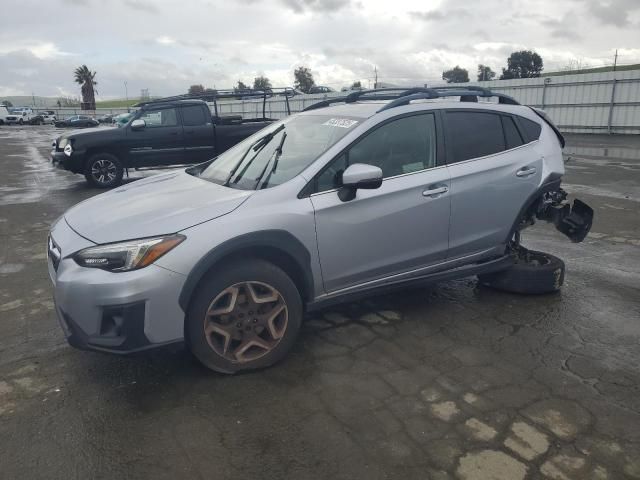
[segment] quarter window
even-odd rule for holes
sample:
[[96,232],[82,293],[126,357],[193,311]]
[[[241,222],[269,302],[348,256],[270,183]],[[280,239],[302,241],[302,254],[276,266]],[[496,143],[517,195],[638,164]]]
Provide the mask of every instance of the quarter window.
[[452,162],[458,162],[497,153],[505,150],[505,139],[499,114],[483,112],[457,111],[450,111],[446,113],[447,135],[448,141],[451,146]]
[[536,140],[539,138],[541,131],[541,126],[537,123],[519,116],[518,120],[522,128],[526,143],[528,143]]
[[506,116],[502,116],[502,123],[504,131],[506,146],[507,149],[518,147],[524,143],[518,131],[513,118]]
[[320,192],[339,187],[341,182],[341,174],[348,166],[357,163],[369,164],[381,168],[384,178],[415,172],[434,167],[436,163],[436,137],[435,120],[433,114],[420,114],[401,118],[385,124],[368,134],[330,163],[317,178],[316,191]]

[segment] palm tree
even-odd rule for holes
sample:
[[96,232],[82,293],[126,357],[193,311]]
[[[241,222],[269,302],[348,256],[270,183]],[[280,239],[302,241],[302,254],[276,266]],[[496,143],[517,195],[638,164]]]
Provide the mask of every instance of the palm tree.
[[95,94],[94,85],[98,85],[95,80],[96,72],[91,72],[86,65],[82,65],[74,70],[75,82],[81,85],[82,101],[82,109],[87,110],[95,110]]

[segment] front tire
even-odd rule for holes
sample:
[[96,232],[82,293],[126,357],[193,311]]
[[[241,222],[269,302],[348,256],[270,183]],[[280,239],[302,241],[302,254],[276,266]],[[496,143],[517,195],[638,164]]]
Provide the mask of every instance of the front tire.
[[84,172],[85,178],[89,184],[95,187],[104,189],[116,187],[121,184],[124,172],[124,168],[118,158],[111,154],[104,153],[92,155],[86,163]]
[[520,247],[517,253],[516,262],[506,270],[478,276],[480,283],[492,288],[513,293],[526,294],[538,294],[551,293],[559,291],[564,282],[565,272],[565,264],[561,259],[547,253],[530,250]]
[[221,373],[229,374],[268,367],[282,359],[292,347],[299,332],[303,314],[302,300],[297,288],[289,276],[277,266],[259,259],[248,259],[222,265],[204,277],[195,293],[189,306],[186,320],[185,333],[192,352],[206,367]]
[[18,121],[19,126],[20,125],[23,125],[24,123],[23,119],[21,117]]

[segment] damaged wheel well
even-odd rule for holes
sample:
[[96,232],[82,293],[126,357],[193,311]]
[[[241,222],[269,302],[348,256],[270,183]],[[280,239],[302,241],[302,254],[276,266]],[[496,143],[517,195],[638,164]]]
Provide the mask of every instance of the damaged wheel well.
[[575,243],[581,242],[587,236],[593,221],[593,210],[582,201],[575,199],[572,206],[567,199],[567,192],[560,187],[561,179],[557,177],[549,180],[532,195],[522,208],[507,238],[507,244],[519,244],[520,232],[527,227],[535,224],[536,220],[543,220],[554,224],[557,229]]

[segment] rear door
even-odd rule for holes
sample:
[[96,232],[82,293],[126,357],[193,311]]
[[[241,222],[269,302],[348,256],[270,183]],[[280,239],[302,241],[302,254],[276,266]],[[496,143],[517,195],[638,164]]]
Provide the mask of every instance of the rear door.
[[537,149],[537,140],[529,142],[516,125],[520,123],[514,116],[487,110],[476,110],[452,109],[445,112],[445,129],[447,149],[447,161],[451,178],[451,219],[449,257],[453,258],[485,252],[488,257],[503,251],[505,242],[521,208],[539,186],[542,172],[542,156]]
[[[315,212],[317,240],[325,291],[332,292],[370,282],[384,282],[386,277],[397,275],[396,279],[420,274],[425,268],[442,262],[447,254],[450,207],[448,169],[438,159],[436,117],[435,113],[423,113],[393,119],[369,132],[325,167],[315,180],[315,193],[310,196]],[[338,197],[339,178],[343,170],[355,163],[362,163],[381,167],[384,179],[380,188],[372,190],[358,190],[353,200],[344,202]]]
[[215,142],[212,118],[207,106],[199,105],[187,105],[180,108],[184,129],[185,151],[185,163],[199,163],[210,159],[215,156]]
[[138,118],[145,121],[146,126],[139,130],[133,130],[128,124],[126,138],[129,164],[133,166],[140,167],[159,166],[185,163],[183,127],[179,119],[177,108],[173,106],[158,106],[144,110]]

